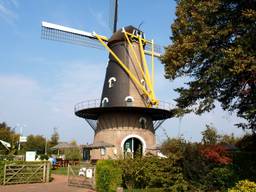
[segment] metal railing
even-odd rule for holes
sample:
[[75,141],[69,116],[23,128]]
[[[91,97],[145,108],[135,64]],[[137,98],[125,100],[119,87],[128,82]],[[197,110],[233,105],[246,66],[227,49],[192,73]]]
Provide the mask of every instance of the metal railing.
[[85,109],[92,108],[96,108],[101,107],[101,100],[99,99],[96,99],[92,100],[86,100],[78,103],[74,106],[74,110],[75,112]]
[[[93,108],[97,108],[102,107],[101,104],[101,100],[99,99],[95,99],[93,100],[86,100],[78,103],[74,106],[74,110],[75,112],[85,109]],[[157,106],[153,106],[152,108],[159,109],[169,110],[175,107],[174,106],[174,105],[170,103],[163,101],[159,101],[159,104]],[[136,107],[135,105],[134,107]]]

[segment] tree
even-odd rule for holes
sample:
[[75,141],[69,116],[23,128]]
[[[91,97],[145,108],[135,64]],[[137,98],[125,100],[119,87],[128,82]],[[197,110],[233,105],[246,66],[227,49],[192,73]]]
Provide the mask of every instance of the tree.
[[[15,131],[4,122],[2,123],[0,123],[0,140],[2,140],[11,144],[11,149],[9,149],[13,151],[15,149],[15,145],[16,145],[19,139],[19,135],[15,133]],[[0,151],[3,151],[1,152],[6,153],[10,152],[12,151],[7,151],[7,149],[3,146],[0,144]]]
[[36,151],[38,155],[39,154],[44,154],[45,152],[45,148],[46,140],[43,136],[39,135],[29,135],[27,138],[27,142],[23,144],[23,150],[28,151]]
[[215,106],[215,101],[219,101],[223,109],[232,112],[236,112],[238,117],[244,118],[247,122],[238,124],[239,127],[250,129],[254,132],[256,131],[256,52],[256,4],[255,0],[242,1],[240,0],[213,0],[209,1],[187,0],[177,0],[176,19],[172,25],[172,35],[171,39],[173,43],[167,47],[165,53],[161,59],[165,66],[165,74],[166,78],[173,79],[180,77],[189,77],[185,87],[175,89],[180,94],[176,100],[178,106],[175,110],[177,117],[193,111],[197,114],[212,110]]
[[233,133],[231,135],[223,134],[225,135],[220,135],[219,143],[224,144],[229,144],[234,145],[242,138],[236,137],[235,137]]
[[180,138],[169,138],[163,142],[160,147],[160,151],[164,154],[168,156],[171,154],[180,154],[184,151],[185,145],[186,143],[184,139]]
[[49,147],[51,147],[56,146],[59,142],[59,135],[56,128],[54,128],[54,131],[49,142]]
[[69,148],[68,148],[64,150],[65,158],[68,160],[81,160],[82,158],[82,154],[80,149],[75,140],[74,140],[70,142],[70,145],[74,146]]
[[208,145],[212,145],[217,144],[219,136],[217,133],[217,131],[213,126],[207,125],[206,126],[206,131],[205,129],[202,133],[203,138],[202,139],[202,143]]

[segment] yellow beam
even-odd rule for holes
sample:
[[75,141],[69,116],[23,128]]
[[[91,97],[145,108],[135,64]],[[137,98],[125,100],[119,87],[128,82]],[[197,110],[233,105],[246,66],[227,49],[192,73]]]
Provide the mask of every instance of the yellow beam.
[[140,49],[142,60],[143,66],[146,73],[147,78],[149,82],[149,86],[150,92],[152,98],[155,99],[154,95],[154,91],[152,89],[152,84],[150,78],[148,67],[147,65],[145,56],[143,47],[142,43],[142,39],[141,37],[137,37],[139,38],[139,43]]
[[153,39],[152,39],[151,43],[152,41],[151,48],[151,54],[152,52],[151,57],[151,66],[152,64],[151,71],[151,76],[152,88],[154,91],[154,41]]
[[158,102],[157,101],[153,99],[150,93],[148,93],[148,92],[141,84],[137,79],[130,71],[125,65],[118,57],[106,44],[101,38],[99,35],[95,34],[95,35],[97,38],[101,43],[110,53],[116,60],[121,66],[129,76],[136,85],[143,91],[145,95],[147,95],[150,100],[151,105],[156,105],[154,104]]
[[147,85],[149,87],[148,83],[149,84],[150,83],[147,77],[144,72],[144,71],[141,66],[141,64],[135,52],[131,42],[128,36],[126,31],[123,29],[124,31],[125,36],[128,43],[132,51],[133,55],[135,58],[136,62],[135,62],[138,67],[140,70]]

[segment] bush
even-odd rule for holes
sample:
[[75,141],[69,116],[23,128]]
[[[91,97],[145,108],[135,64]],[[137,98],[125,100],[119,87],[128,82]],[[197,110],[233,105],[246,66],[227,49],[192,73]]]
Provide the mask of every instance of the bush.
[[155,190],[151,188],[162,189],[168,191],[178,191],[180,192],[188,190],[188,185],[186,181],[185,181],[183,177],[181,164],[181,160],[178,156],[174,155],[170,155],[167,159],[160,159],[154,156],[149,156],[138,158],[133,159],[129,158],[118,161],[121,167],[123,172],[123,184],[129,191],[133,191],[134,188],[141,188],[139,189],[145,188],[141,191],[146,191]]
[[5,162],[4,161],[0,161],[0,185],[3,184],[3,180],[4,170],[4,166]]
[[67,160],[81,160],[82,158],[82,157],[79,147],[75,147],[73,148],[69,148],[64,151],[65,157]]
[[204,183],[207,191],[211,191],[222,190],[226,189],[229,187],[234,186],[235,183],[237,179],[235,175],[233,170],[228,167],[215,167],[207,174],[204,181],[206,182]]
[[96,169],[96,188],[98,192],[115,192],[118,186],[119,187],[120,187],[122,182],[122,172],[120,168],[118,168],[117,162],[112,160],[101,160],[97,162]]
[[40,156],[40,160],[48,160],[49,159],[48,155],[44,154],[41,154]]
[[252,182],[248,180],[242,180],[238,182],[235,187],[228,189],[228,192],[256,192],[256,183],[254,182]]

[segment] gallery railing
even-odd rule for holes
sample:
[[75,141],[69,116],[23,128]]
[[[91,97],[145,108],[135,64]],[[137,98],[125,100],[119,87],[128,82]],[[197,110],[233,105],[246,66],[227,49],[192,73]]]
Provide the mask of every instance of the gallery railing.
[[[96,108],[102,107],[101,102],[101,100],[99,99],[95,99],[93,100],[86,100],[78,103],[74,106],[74,110],[75,112],[83,110],[83,109]],[[162,101],[159,101],[159,104],[157,106],[153,106],[153,108],[166,110],[170,110],[175,107],[170,103]]]

